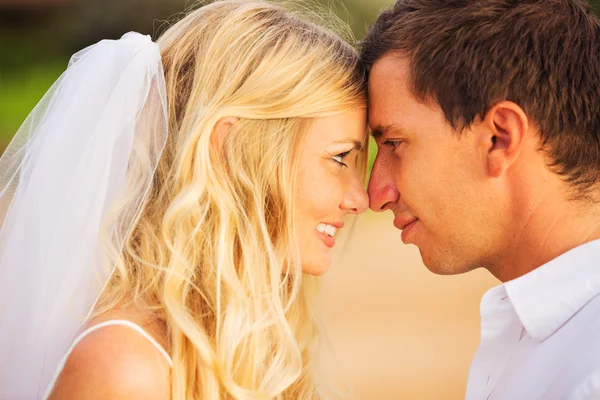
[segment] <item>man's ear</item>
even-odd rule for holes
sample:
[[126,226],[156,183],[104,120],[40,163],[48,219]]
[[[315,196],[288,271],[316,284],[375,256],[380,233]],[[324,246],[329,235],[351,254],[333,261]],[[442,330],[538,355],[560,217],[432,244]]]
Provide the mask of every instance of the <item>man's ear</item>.
[[500,101],[491,107],[484,117],[483,123],[487,132],[486,145],[488,148],[488,171],[491,176],[498,177],[502,175],[514,164],[523,148],[528,134],[529,124],[528,117],[520,106],[510,101]]
[[223,117],[217,121],[213,129],[210,140],[211,140],[211,145],[217,154],[220,154],[226,137],[232,126],[236,124],[240,120],[236,117]]

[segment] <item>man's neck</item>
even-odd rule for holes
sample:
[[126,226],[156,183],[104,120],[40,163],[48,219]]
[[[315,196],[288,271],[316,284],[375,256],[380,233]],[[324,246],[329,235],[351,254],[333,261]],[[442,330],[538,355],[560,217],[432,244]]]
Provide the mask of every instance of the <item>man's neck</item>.
[[518,219],[522,223],[517,228],[511,242],[511,248],[507,251],[505,259],[499,263],[500,267],[490,271],[497,278],[503,282],[509,281],[524,275],[554,259],[566,252],[583,244],[600,238],[600,203],[593,204],[570,200],[559,200],[556,194],[546,193],[529,204],[528,210],[523,210]]

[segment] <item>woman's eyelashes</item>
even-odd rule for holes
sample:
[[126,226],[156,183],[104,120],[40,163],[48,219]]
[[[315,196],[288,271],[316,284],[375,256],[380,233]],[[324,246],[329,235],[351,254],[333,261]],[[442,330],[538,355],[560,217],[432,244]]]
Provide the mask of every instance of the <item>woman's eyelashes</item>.
[[347,155],[348,156],[352,150],[350,150],[343,153],[338,154],[332,157],[332,160],[341,166],[347,167],[347,164],[343,162],[343,161]]

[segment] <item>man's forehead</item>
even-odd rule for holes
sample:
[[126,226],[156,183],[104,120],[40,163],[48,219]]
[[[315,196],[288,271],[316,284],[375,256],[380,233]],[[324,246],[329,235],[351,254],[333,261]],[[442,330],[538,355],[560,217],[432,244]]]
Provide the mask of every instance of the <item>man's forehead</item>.
[[371,66],[369,76],[369,81],[374,80],[376,84],[379,79],[388,80],[388,84],[393,84],[390,80],[404,81],[408,78],[410,70],[410,61],[407,56],[396,52],[389,52],[379,59]]
[[410,96],[407,79],[408,75],[408,62],[392,55],[388,55],[376,62],[370,72],[368,88],[369,102],[372,107],[376,108],[379,113],[381,108],[387,108],[391,106],[391,103],[397,103],[407,96]]
[[408,63],[394,55],[386,55],[374,64],[369,76],[369,124],[372,130],[378,127],[383,127],[391,124],[394,114],[404,107],[404,103],[406,99],[410,94],[407,88],[406,78],[408,67]]

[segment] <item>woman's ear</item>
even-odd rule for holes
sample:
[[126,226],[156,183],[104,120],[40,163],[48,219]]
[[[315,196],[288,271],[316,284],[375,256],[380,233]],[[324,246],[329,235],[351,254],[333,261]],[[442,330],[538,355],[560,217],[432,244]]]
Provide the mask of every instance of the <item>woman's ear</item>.
[[230,130],[239,120],[237,117],[223,117],[217,121],[213,129],[211,136],[211,145],[218,155],[221,152],[223,144],[225,140],[226,136]]
[[501,101],[490,108],[483,121],[489,133],[488,144],[488,171],[491,176],[498,177],[504,174],[517,159],[522,150],[528,133],[529,125],[527,116],[521,107],[514,103],[509,101]]

